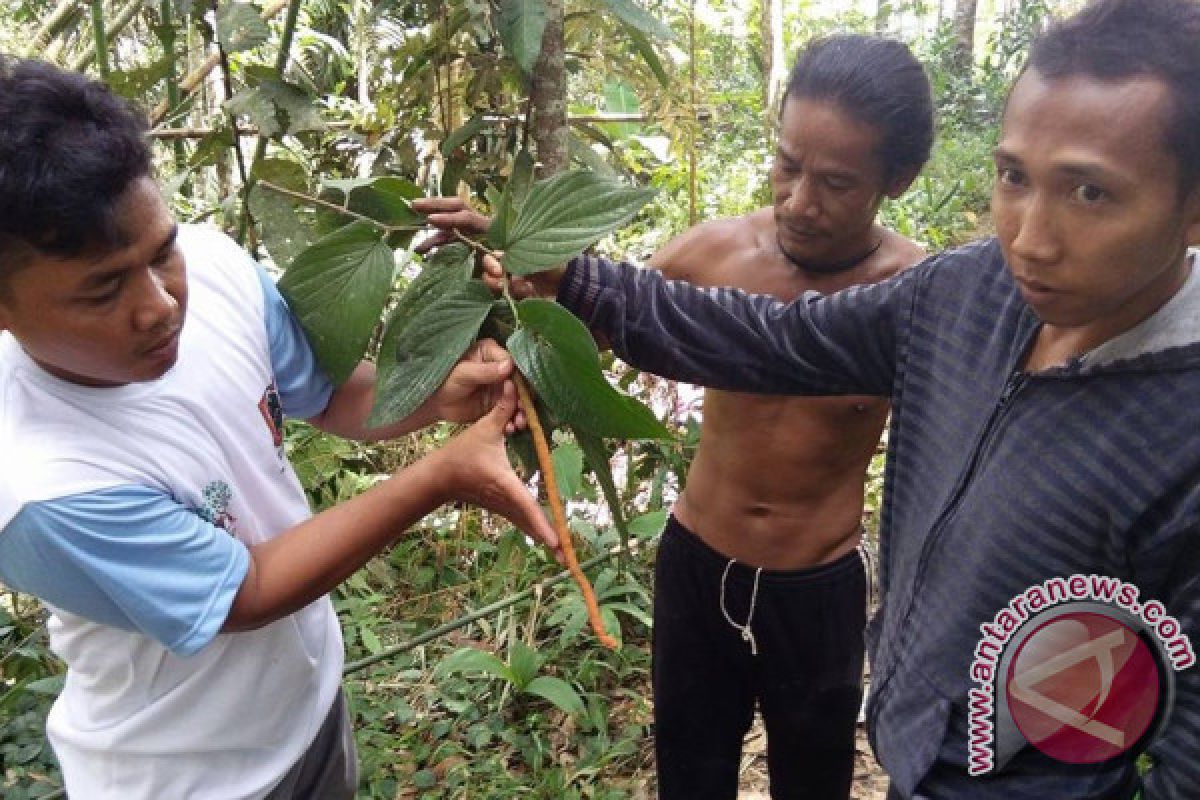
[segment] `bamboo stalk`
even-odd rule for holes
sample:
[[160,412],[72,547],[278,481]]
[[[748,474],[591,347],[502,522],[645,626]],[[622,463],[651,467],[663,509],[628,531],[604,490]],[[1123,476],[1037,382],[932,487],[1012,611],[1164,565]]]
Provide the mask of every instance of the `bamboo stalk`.
[[30,46],[25,51],[25,57],[34,57],[42,55],[53,39],[57,37],[76,15],[79,10],[78,0],[63,0],[59,4],[43,22],[33,36]]
[[[162,0],[160,6],[160,18],[159,37],[167,63],[167,72],[164,79],[167,100],[169,107],[177,107],[180,99],[177,75],[176,35],[173,17],[172,0]],[[182,139],[176,139],[173,143],[173,153],[176,172],[182,172],[186,167],[186,155]]]
[[[102,66],[102,80],[107,73],[108,42],[121,33],[135,17],[142,7],[142,0],[134,0],[123,8],[111,22],[107,24],[106,29],[101,31],[105,40],[103,65]],[[85,70],[97,57],[97,46],[95,42],[85,49],[70,65],[70,69],[77,72]]]
[[109,72],[108,49],[108,42],[105,29],[104,9],[102,0],[91,0],[90,8],[93,33],[93,39],[94,57],[96,58],[99,75],[102,81],[107,81]]

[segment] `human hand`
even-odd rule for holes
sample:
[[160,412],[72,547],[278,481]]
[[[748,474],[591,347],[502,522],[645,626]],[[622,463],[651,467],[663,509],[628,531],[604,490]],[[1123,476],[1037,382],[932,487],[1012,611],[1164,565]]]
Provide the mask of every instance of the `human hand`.
[[530,536],[549,547],[560,564],[565,562],[557,533],[527,487],[515,473],[504,448],[505,432],[518,407],[514,382],[505,380],[494,408],[473,425],[429,457],[443,461],[440,471],[445,477],[449,499],[469,503],[501,514]]
[[[547,297],[552,299],[556,297],[565,268],[561,267],[522,277],[508,276],[508,291],[515,299],[520,300],[529,297]],[[505,282],[505,272],[502,261],[503,252],[482,256],[482,280],[494,291],[501,291]]]
[[[474,344],[454,367],[441,386],[428,400],[430,413],[439,419],[460,423],[473,423],[494,408],[503,389],[503,383],[512,375],[514,364],[508,353],[495,340],[483,339]],[[512,433],[525,427],[523,415],[518,409],[505,425],[505,433]]]
[[429,224],[437,229],[437,233],[422,242],[414,248],[415,252],[424,254],[437,247],[457,240],[455,230],[465,235],[476,235],[486,233],[491,224],[491,218],[473,209],[457,196],[420,198],[412,201],[413,210],[426,216]]

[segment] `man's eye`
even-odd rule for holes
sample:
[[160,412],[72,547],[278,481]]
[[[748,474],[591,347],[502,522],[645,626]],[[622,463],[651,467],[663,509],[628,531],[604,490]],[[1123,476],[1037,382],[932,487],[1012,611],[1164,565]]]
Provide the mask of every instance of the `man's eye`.
[[119,295],[122,285],[118,282],[114,282],[103,291],[98,294],[83,296],[82,300],[85,304],[98,306],[107,304],[115,300]]
[[84,298],[85,302],[91,305],[101,306],[109,303],[116,299],[118,291],[114,290],[97,296],[91,296]]
[[852,188],[853,183],[847,180],[838,178],[827,178],[825,181],[826,185],[831,189],[837,191],[844,191]]
[[1109,196],[1108,192],[1094,185],[1088,184],[1083,184],[1078,186],[1072,191],[1072,195],[1077,201],[1087,205],[1094,205],[1107,199]]
[[1017,186],[1024,184],[1024,175],[1017,170],[1010,167],[998,167],[997,172],[997,178],[1002,183]]

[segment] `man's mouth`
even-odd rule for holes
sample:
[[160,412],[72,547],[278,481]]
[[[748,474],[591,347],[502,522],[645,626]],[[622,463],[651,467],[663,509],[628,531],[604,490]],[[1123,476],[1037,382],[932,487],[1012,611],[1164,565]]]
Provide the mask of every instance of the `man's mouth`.
[[171,333],[159,340],[144,351],[144,354],[152,356],[164,354],[170,350],[178,343],[182,328],[181,326],[175,328]]

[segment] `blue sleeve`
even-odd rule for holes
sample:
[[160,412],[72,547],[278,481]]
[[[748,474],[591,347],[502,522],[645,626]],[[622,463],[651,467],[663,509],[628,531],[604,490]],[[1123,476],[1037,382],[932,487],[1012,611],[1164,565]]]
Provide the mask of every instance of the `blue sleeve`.
[[263,291],[267,332],[274,375],[285,414],[291,417],[306,419],[321,413],[328,404],[334,388],[332,382],[320,368],[300,324],[293,315],[269,274],[256,262],[256,266]]
[[190,655],[202,649],[220,630],[249,567],[249,551],[240,541],[160,492],[132,485],[26,505],[0,533],[0,580],[15,590],[37,596],[46,604],[99,623],[145,634],[179,655]]

